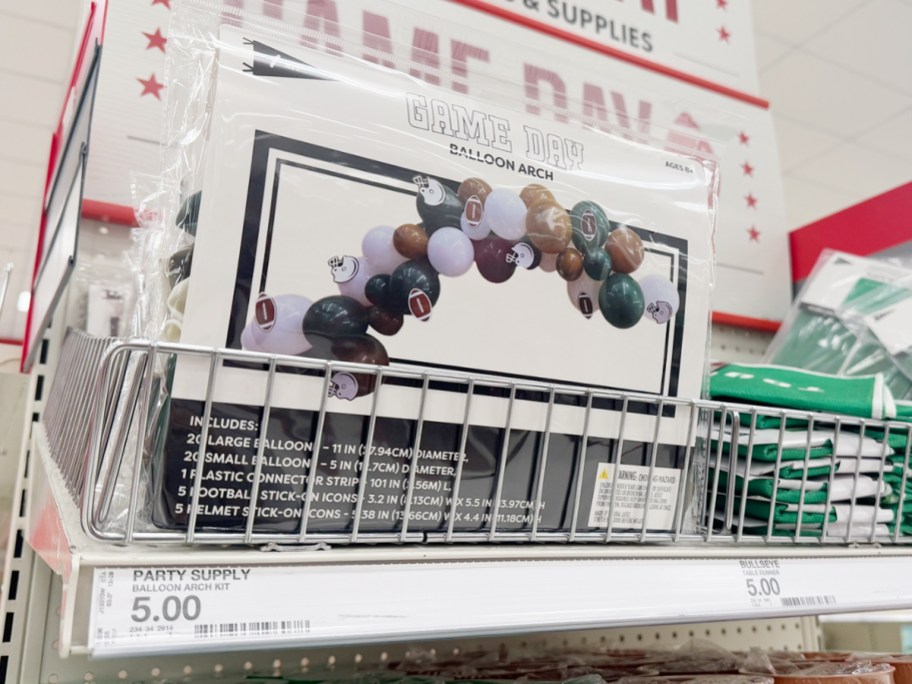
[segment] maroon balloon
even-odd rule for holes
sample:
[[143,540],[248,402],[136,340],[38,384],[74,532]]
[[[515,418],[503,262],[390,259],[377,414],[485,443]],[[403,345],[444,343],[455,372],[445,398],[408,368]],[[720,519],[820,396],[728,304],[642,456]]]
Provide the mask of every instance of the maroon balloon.
[[475,262],[479,272],[485,279],[493,283],[502,283],[509,279],[516,270],[516,265],[507,258],[512,253],[513,243],[500,237],[493,236],[474,242]]

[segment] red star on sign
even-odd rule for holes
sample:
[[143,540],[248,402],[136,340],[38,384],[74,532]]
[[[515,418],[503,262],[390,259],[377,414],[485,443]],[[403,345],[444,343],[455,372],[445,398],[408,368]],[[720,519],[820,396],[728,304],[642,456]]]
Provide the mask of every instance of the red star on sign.
[[716,30],[719,34],[719,40],[728,43],[731,33],[723,26]]
[[752,167],[746,160],[742,165],[743,174],[749,176],[753,176],[754,167]]
[[152,0],[152,6],[158,5],[159,4],[164,5],[167,9],[171,10],[170,1],[172,0]]
[[717,8],[719,9],[723,9],[723,10],[727,9],[728,0],[717,0]]
[[163,87],[164,89],[164,84],[158,82],[154,73],[147,79],[136,78],[143,86],[143,90],[140,95],[141,97],[149,94],[153,95],[155,98],[160,100],[160,92]]
[[157,28],[155,33],[150,33],[142,32],[149,42],[146,48],[147,49],[159,48],[162,52],[165,52],[165,47],[167,40],[161,33],[160,28]]
[[749,239],[754,242],[759,242],[760,232],[753,226],[747,231],[749,235]]
[[750,193],[745,197],[748,208],[756,208],[757,203],[757,199]]
[[743,131],[739,133],[739,140],[742,145],[748,145],[750,137]]

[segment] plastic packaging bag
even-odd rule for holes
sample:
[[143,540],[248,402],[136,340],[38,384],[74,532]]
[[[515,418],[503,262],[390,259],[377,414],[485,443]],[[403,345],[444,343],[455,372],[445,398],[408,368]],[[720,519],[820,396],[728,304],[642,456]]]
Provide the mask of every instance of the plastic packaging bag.
[[[576,385],[614,387],[652,395],[699,397],[705,381],[717,164],[686,145],[622,138],[569,121],[534,118],[517,105],[523,87],[488,74],[475,80],[478,93],[451,92],[422,77],[419,58],[410,74],[396,72],[335,40],[327,53],[307,46],[327,44],[327,35],[308,28],[294,4],[285,3],[283,21],[267,21],[203,0],[188,0],[175,10],[169,43],[169,80],[164,129],[166,167],[152,203],[160,237],[146,277],[148,297],[159,293],[146,327],[160,339],[190,344],[400,368],[432,368],[512,381],[543,378]],[[618,402],[596,402],[581,449],[586,402],[557,397],[561,421],[546,417],[547,384],[520,395],[491,391],[482,409],[469,410],[452,385],[443,391],[375,377],[377,372],[334,372],[325,398],[322,380],[302,372],[277,372],[268,427],[260,425],[268,380],[263,370],[227,362],[209,388],[207,359],[177,357],[172,380],[160,384],[169,399],[152,444],[164,441],[163,452],[153,454],[153,523],[166,529],[187,527],[197,453],[206,453],[206,486],[196,510],[199,529],[243,529],[258,443],[266,438],[255,530],[346,532],[360,500],[363,531],[397,531],[404,512],[402,493],[413,467],[426,498],[411,510],[410,530],[445,531],[457,469],[467,468],[455,510],[457,533],[489,530],[499,480],[505,504],[495,522],[501,530],[568,530],[576,481],[586,482],[577,528],[590,533],[608,526],[603,486],[617,467],[639,479],[652,472],[668,513],[646,516],[643,502],[619,511],[618,530],[671,530],[688,495],[680,475],[690,415],[683,406],[653,419],[654,408],[631,405],[620,455]],[[206,446],[198,450],[206,391],[214,397]],[[384,474],[363,486],[360,476],[365,452]],[[534,504],[537,467],[548,458],[543,505]],[[308,490],[313,521],[301,522]]]
[[[891,349],[872,331],[872,327],[885,337],[904,333],[906,316],[902,313],[912,300],[912,272],[894,265],[843,253],[825,251],[798,296],[794,306],[767,351],[766,362],[826,373],[852,376],[881,374],[896,399],[912,397],[912,366],[907,365],[901,348]],[[886,314],[898,310],[892,319],[882,319]]]

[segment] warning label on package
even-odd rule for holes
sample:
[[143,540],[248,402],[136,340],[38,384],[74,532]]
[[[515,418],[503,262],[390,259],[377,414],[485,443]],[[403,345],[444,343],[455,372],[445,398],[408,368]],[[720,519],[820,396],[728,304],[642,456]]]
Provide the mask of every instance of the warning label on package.
[[[612,529],[641,529],[646,514],[646,530],[669,530],[673,528],[676,505],[678,496],[680,471],[670,468],[654,467],[650,484],[650,470],[649,466],[625,465],[617,466],[607,463],[599,463],[594,488],[589,518],[589,527],[607,528],[610,517],[612,521]],[[647,490],[649,498],[647,506]]]

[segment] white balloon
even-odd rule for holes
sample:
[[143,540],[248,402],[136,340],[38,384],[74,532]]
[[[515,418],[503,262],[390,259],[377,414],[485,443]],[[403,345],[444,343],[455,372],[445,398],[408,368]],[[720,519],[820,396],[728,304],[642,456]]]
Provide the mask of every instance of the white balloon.
[[396,267],[408,260],[408,259],[397,252],[393,243],[393,236],[396,229],[391,226],[376,226],[367,232],[362,241],[362,253],[373,266],[377,274],[391,274]]
[[255,321],[251,321],[242,332],[241,337],[241,344],[243,349],[249,351],[260,352],[264,351],[254,336],[253,330],[256,326]]
[[598,296],[601,283],[594,280],[585,274],[584,274],[574,281],[568,282],[567,287],[569,297],[575,308],[579,311],[587,318],[591,318],[594,312],[598,310],[599,306],[598,301]]
[[556,271],[558,254],[542,253],[542,257],[539,266],[541,270],[549,273]]
[[485,216],[482,216],[481,221],[473,225],[468,221],[465,210],[460,219],[460,226],[462,231],[470,238],[476,241],[484,239],[490,234],[491,230],[487,224]]
[[311,300],[302,296],[285,294],[273,297],[275,304],[275,321],[267,331],[255,319],[250,322],[242,333],[241,339],[242,345],[245,349],[276,354],[297,355],[309,351],[312,346],[303,333],[303,319],[312,304]]
[[474,262],[474,247],[470,238],[462,231],[456,228],[448,227],[441,227],[430,236],[428,243],[428,258],[432,267],[440,274],[451,277],[457,277],[469,271]]
[[650,275],[640,279],[639,284],[643,292],[645,304],[644,317],[662,325],[670,320],[676,313],[680,305],[680,297],[676,286],[667,278],[657,275]]
[[365,295],[365,286],[368,280],[378,273],[372,262],[362,255],[356,259],[357,265],[357,269],[354,276],[350,279],[344,282],[338,283],[339,290],[341,294],[352,298],[365,306],[373,305]]
[[525,226],[527,207],[519,195],[511,190],[504,188],[496,188],[485,198],[484,211],[484,219],[489,229],[499,236],[507,240],[517,241],[525,235],[526,230]]

